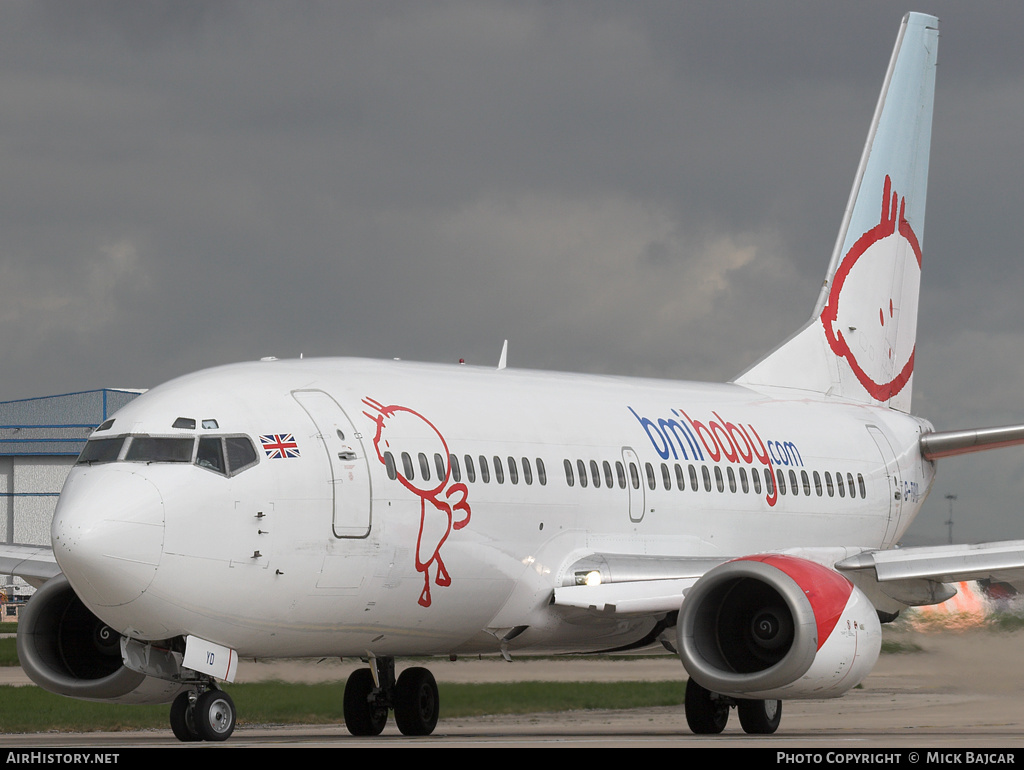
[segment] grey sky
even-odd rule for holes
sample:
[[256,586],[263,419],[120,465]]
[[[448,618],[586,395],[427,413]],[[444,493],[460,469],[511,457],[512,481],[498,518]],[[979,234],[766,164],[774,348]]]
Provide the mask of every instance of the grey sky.
[[[150,387],[191,369],[263,356],[345,355],[494,363],[507,336],[512,366],[716,380],[732,378],[807,320],[820,285],[903,9],[889,3],[473,2],[95,2],[6,2],[0,34],[0,315],[4,368],[0,400],[108,386]],[[915,7],[942,18],[914,405],[941,429],[1024,421],[1024,262],[1021,258],[1024,146],[1024,5],[938,2]],[[956,538],[974,540],[1024,537],[1024,449],[942,461],[935,492],[911,532],[920,540],[944,540],[945,493],[958,493]]]

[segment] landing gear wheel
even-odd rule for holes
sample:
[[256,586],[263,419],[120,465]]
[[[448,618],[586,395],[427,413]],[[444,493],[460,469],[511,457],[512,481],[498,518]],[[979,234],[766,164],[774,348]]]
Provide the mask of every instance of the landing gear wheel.
[[380,693],[374,696],[375,685],[371,669],[364,668],[355,670],[348,678],[344,693],[343,709],[346,727],[353,736],[372,736],[379,735],[385,727],[388,716],[388,710]]
[[737,700],[737,707],[738,713],[742,729],[749,734],[771,734],[775,733],[781,721],[782,709],[782,700]]
[[194,710],[194,721],[199,736],[205,741],[226,741],[234,731],[236,711],[232,699],[225,693],[219,690],[208,690],[200,695],[196,702]]
[[691,678],[687,681],[685,697],[685,712],[687,723],[692,732],[696,734],[720,734],[724,729],[729,719],[729,704],[727,700],[716,697],[715,694],[700,685]]
[[437,685],[434,677],[427,668],[410,668],[402,672],[396,683],[394,710],[396,722],[403,735],[428,735],[432,733],[437,723],[439,712],[439,701]]
[[170,713],[170,726],[175,737],[181,742],[193,742],[202,740],[197,730],[194,719],[194,709],[188,692],[181,692],[172,703]]

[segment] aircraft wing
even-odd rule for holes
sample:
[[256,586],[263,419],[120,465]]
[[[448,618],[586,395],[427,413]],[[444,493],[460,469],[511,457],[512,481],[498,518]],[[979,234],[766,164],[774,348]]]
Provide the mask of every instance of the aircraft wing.
[[[833,549],[822,549],[815,560],[833,562],[836,570],[845,575],[868,595],[879,610],[895,613],[907,606],[921,606],[939,603],[956,594],[955,589],[946,584],[985,579],[1007,583],[1024,592],[1024,539],[971,545],[914,547],[885,550],[867,550],[837,559]],[[595,554],[575,564],[566,575],[567,584],[555,589],[553,603],[557,606],[624,615],[669,612],[679,609],[686,593],[704,574],[728,559],[654,557]]]
[[61,569],[57,563],[50,547],[34,545],[0,544],[0,574],[13,575],[20,577],[30,584],[37,588],[48,580],[61,574]]
[[[1024,588],[1024,540],[1012,540],[970,545],[954,545],[904,548],[882,551],[866,551],[836,563],[836,568],[859,583],[857,579],[866,577],[883,586],[888,585],[893,587],[918,581],[927,581],[931,583],[949,583],[985,579],[1013,584],[1017,588]],[[913,602],[923,604],[932,602]]]
[[620,614],[645,614],[669,612],[679,610],[684,594],[703,574],[728,559],[695,557],[688,558],[609,554],[593,554],[573,565],[566,573],[566,584],[555,589],[553,603],[557,606]]

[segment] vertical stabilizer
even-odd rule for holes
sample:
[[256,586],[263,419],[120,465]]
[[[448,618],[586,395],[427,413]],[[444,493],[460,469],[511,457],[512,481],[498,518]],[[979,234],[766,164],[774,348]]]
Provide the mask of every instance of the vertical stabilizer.
[[938,35],[938,18],[912,12],[904,17],[870,128],[824,284],[810,322],[793,337],[737,379],[738,384],[785,387],[820,392],[869,403],[883,404],[904,412],[910,411],[916,332]]

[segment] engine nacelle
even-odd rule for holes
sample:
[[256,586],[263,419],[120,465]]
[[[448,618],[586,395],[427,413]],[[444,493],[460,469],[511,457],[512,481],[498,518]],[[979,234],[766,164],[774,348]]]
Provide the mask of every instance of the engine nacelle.
[[34,683],[51,692],[80,699],[131,704],[150,704],[170,702],[183,689],[182,684],[148,677],[123,666],[119,634],[93,615],[78,598],[65,577],[61,575],[48,581],[36,592],[20,615],[18,629],[17,648],[21,666]]
[[866,596],[843,576],[820,564],[795,557],[767,554],[730,561],[709,571],[690,589],[682,605],[677,626],[678,651],[688,674],[706,689],[732,697],[754,699],[817,698],[838,697],[862,681],[874,667],[881,648],[881,630],[876,611]]

